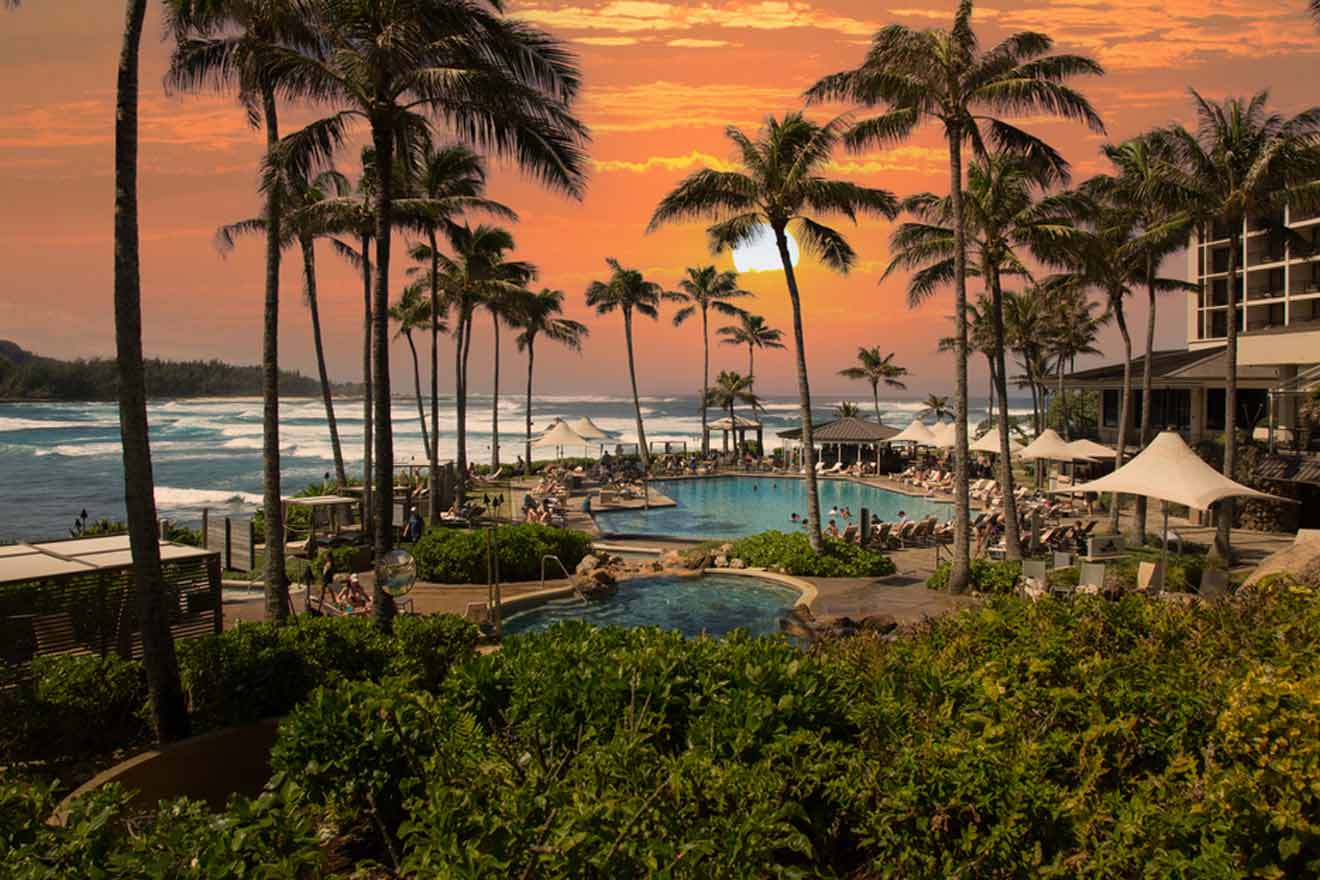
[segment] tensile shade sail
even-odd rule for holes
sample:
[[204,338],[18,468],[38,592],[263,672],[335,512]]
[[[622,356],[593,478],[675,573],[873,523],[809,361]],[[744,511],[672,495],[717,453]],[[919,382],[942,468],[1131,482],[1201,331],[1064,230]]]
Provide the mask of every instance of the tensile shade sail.
[[1029,461],[1040,460],[1068,462],[1077,458],[1069,444],[1062,439],[1057,432],[1052,429],[1046,428],[1041,434],[1018,453],[1019,457]]
[[[993,428],[984,435],[970,444],[969,449],[975,452],[997,454],[1001,453],[1000,434],[998,428]],[[1010,438],[1009,445],[1011,455],[1016,455],[1024,448],[1023,444]]]
[[920,446],[928,446],[933,444],[935,436],[929,428],[918,419],[914,419],[910,424],[887,442],[892,444],[905,442]]

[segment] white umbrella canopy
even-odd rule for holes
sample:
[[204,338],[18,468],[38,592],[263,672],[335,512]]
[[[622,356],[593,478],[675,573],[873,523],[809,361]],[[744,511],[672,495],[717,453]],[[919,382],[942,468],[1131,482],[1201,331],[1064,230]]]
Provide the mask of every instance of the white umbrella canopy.
[[586,440],[565,422],[559,421],[543,435],[532,443],[536,447],[564,446],[574,444],[587,444]]
[[918,419],[915,419],[898,434],[887,442],[892,443],[910,442],[919,445],[931,445],[936,438],[930,429]]
[[956,443],[956,431],[954,423],[946,423],[940,422],[932,429],[933,441],[929,444],[936,448],[943,449],[952,448]]
[[[993,428],[984,435],[969,445],[971,451],[995,454],[1001,453],[1000,436],[998,428]],[[1025,448],[1021,442],[1009,438],[1010,455],[1015,455]]]
[[1245,497],[1278,501],[1290,500],[1256,490],[1231,480],[1209,465],[1188,447],[1176,431],[1163,431],[1146,448],[1114,472],[1098,479],[1062,490],[1068,492],[1118,493],[1144,496],[1202,510],[1219,501],[1231,497]]
[[1116,457],[1116,451],[1103,445],[1087,439],[1074,440],[1067,444],[1077,459],[1112,459]]
[[1078,457],[1066,442],[1052,429],[1046,428],[1039,436],[1020,451],[1019,457],[1026,460],[1072,461]]
[[588,416],[583,416],[573,423],[571,427],[580,437],[589,440],[596,440],[608,438],[610,435],[598,426]]

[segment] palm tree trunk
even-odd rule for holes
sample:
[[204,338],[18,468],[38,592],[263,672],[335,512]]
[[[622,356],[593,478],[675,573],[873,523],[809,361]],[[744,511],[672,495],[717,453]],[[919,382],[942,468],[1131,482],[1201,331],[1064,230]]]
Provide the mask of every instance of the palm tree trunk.
[[881,414],[878,403],[878,382],[872,382],[873,396],[873,401],[877,423],[881,423]]
[[1001,280],[997,266],[986,266],[986,273],[990,282],[992,301],[992,328],[995,350],[991,373],[997,386],[996,390],[1001,399],[997,422],[999,434],[999,480],[1004,512],[1006,557],[1010,560],[1021,560],[1022,554],[1010,445],[1011,440],[1008,418],[1005,352],[1006,337],[1003,314],[1003,297]]
[[1057,395],[1059,400],[1062,435],[1065,440],[1071,440],[1070,432],[1071,428],[1066,393],[1063,382],[1064,372],[1064,359],[1059,357],[1056,364],[1056,377]]
[[[375,481],[377,492],[374,502],[373,544],[374,556],[378,561],[393,547],[393,469],[394,459],[391,412],[392,405],[389,360],[389,272],[392,240],[391,229],[394,136],[391,119],[372,119],[372,134],[379,179],[375,210],[376,270],[372,328],[375,429]],[[373,603],[375,620],[382,629],[389,630],[394,609],[392,601],[379,582],[373,581]]]
[[424,448],[424,452],[429,460],[430,456],[430,443],[428,434],[427,421],[423,403],[420,381],[420,370],[418,357],[411,331],[405,331],[404,335],[410,350],[413,366],[416,401],[421,429]]
[[751,387],[754,391],[754,352],[755,348],[754,344],[749,342],[749,369],[748,374],[753,380]]
[[333,457],[337,482],[342,487],[348,483],[333,404],[332,390],[326,365],[320,322],[313,239],[303,236],[301,242],[306,293],[312,328],[314,348]]
[[820,510],[815,462],[814,442],[809,383],[805,353],[804,333],[799,293],[784,229],[780,226],[774,230],[792,308],[796,363],[802,432],[802,445],[808,505],[808,531],[811,547],[818,553],[824,548],[820,522]]
[[[281,243],[280,187],[272,187],[267,191],[266,214],[266,246],[262,368],[263,384],[263,486],[265,609],[267,618],[283,622],[289,613],[288,587],[285,568],[285,540],[280,468],[278,334]],[[262,98],[268,156],[273,152],[279,141],[277,114],[274,89],[263,83]]]
[[[1235,479],[1236,452],[1237,390],[1237,276],[1241,244],[1241,222],[1237,222],[1230,237],[1227,291],[1225,421],[1223,474],[1230,479]],[[1227,562],[1232,559],[1231,533],[1235,510],[1234,498],[1227,498],[1220,502],[1215,547],[1221,558]]]
[[701,394],[702,448],[703,457],[709,454],[709,437],[707,415],[707,395],[709,388],[709,357],[708,318],[707,309],[703,305],[702,310],[703,360],[703,378]]
[[[1157,269],[1153,255],[1148,253],[1146,263],[1148,304],[1148,317],[1146,331],[1146,344],[1142,375],[1142,393],[1140,443],[1142,450],[1150,443],[1152,432],[1152,360],[1157,314],[1157,302],[1155,282],[1155,273]],[[1136,523],[1134,531],[1134,542],[1139,545],[1144,545],[1146,540],[1146,520],[1148,505],[1147,496],[1140,495],[1136,497],[1135,510]]]
[[133,566],[136,607],[150,701],[151,724],[158,742],[164,743],[188,737],[190,728],[166,606],[165,585],[160,561],[153,476],[149,442],[142,343],[137,187],[139,59],[146,0],[129,0],[117,80],[115,134],[114,296],[119,409],[125,489],[125,501]]
[[493,333],[493,352],[494,360],[492,402],[492,428],[491,469],[492,473],[499,468],[499,448],[500,440],[498,415],[499,411],[500,353],[499,315],[492,311]]
[[436,237],[434,229],[429,229],[428,234],[431,251],[430,303],[431,313],[430,341],[431,385],[431,434],[433,441],[430,449],[429,466],[430,484],[428,494],[428,511],[430,524],[438,523],[440,516],[438,440],[439,383],[438,366],[439,307],[438,284],[438,254]]
[[525,452],[524,475],[530,477],[532,473],[532,415],[531,417],[534,359],[534,341],[535,335],[529,331],[527,341],[528,366],[527,371],[527,387],[525,413]]
[[952,564],[948,584],[951,592],[962,593],[968,590],[970,578],[970,503],[968,477],[967,401],[968,395],[967,362],[968,355],[966,266],[966,235],[963,202],[961,148],[963,133],[957,125],[948,132],[950,171],[950,193],[955,243],[955,392],[955,532]]
[[363,531],[370,535],[373,521],[372,474],[373,452],[373,417],[372,346],[372,273],[370,259],[371,236],[363,234],[361,241],[363,284],[363,393],[364,397],[363,428]]
[[467,470],[466,442],[466,342],[470,320],[470,313],[465,306],[460,305],[455,333],[455,414],[456,436],[456,497],[461,501],[465,494]]
[[649,470],[649,449],[645,435],[636,380],[633,348],[631,310],[625,309],[623,314],[625,329],[625,336],[629,373],[634,404],[640,458],[644,472]]
[[[1128,436],[1128,428],[1130,417],[1132,383],[1131,354],[1132,350],[1130,334],[1127,327],[1121,298],[1114,302],[1114,314],[1124,345],[1124,365],[1120,405],[1117,448],[1115,468],[1122,467]],[[1116,493],[1112,497],[1112,508],[1110,512],[1109,528],[1112,534],[1119,534],[1121,496]]]

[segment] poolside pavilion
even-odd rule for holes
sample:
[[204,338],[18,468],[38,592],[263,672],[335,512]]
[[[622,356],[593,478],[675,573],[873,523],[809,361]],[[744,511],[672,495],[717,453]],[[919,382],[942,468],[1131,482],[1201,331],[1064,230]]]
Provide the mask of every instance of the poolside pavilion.
[[[881,461],[882,449],[899,434],[898,430],[886,425],[860,418],[847,416],[813,426],[813,443],[824,451],[833,445],[836,455],[835,460],[841,462],[845,460],[845,450],[854,450],[853,462],[861,462],[867,447],[873,447],[873,455],[878,471]],[[801,466],[803,448],[801,427],[777,433],[782,440],[787,462]]]
[[705,447],[709,448],[710,444],[709,439],[712,432],[721,430],[723,438],[722,448],[725,452],[729,451],[729,438],[733,435],[736,449],[741,450],[746,448],[747,431],[755,431],[757,448],[763,451],[763,426],[760,421],[742,416],[735,415],[725,417],[711,422],[706,426]]

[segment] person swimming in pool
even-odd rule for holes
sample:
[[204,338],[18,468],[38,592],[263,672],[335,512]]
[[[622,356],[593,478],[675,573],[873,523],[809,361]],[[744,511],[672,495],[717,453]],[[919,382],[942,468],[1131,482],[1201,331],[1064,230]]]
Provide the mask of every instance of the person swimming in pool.
[[790,521],[795,523],[799,521],[799,516],[797,512],[792,512],[790,517]]
[[828,515],[832,517],[839,516],[840,512],[837,506],[832,506],[828,514]]

